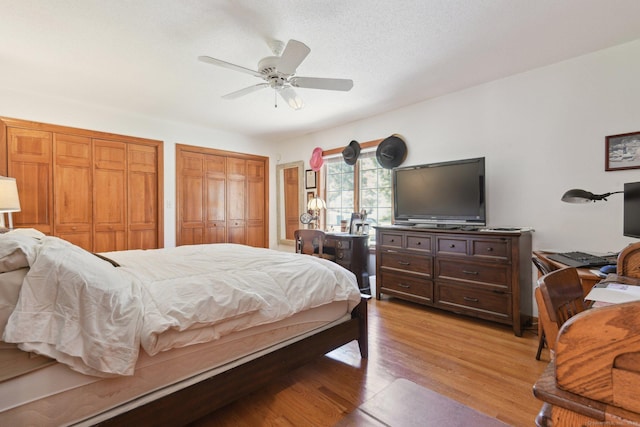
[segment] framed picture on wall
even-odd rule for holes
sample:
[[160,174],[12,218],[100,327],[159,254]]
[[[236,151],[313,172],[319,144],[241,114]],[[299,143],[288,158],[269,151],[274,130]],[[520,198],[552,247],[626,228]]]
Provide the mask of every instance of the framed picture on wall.
[[632,169],[640,169],[640,132],[629,133],[607,136],[605,139],[605,171],[610,171]]
[[307,206],[310,201],[315,197],[315,193],[314,191],[311,191],[307,192],[307,198],[305,207],[306,206]]
[[317,186],[317,172],[312,170],[306,170],[305,173],[305,183],[306,189],[315,189]]

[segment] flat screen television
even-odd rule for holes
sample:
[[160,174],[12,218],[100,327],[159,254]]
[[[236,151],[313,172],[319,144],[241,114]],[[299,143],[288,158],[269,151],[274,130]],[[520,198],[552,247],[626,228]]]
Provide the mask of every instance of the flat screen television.
[[634,183],[625,183],[624,186],[623,222],[623,235],[630,237],[640,238],[640,182],[636,182]]
[[486,225],[485,188],[485,157],[435,163],[392,169],[394,212],[394,223],[402,225],[449,226],[480,225]]

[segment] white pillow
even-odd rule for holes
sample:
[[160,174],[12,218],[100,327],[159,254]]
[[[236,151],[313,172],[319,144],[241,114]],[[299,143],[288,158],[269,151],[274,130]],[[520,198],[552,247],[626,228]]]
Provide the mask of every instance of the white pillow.
[[40,239],[45,235],[34,229],[17,229],[0,235],[0,273],[12,271],[29,266],[29,261],[33,259],[35,255],[36,246],[40,243]]

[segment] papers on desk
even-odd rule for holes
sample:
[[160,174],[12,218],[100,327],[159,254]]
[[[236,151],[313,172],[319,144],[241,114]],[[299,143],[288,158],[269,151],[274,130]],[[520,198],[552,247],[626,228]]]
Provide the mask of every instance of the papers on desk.
[[629,285],[616,283],[609,283],[605,285],[598,285],[593,288],[585,298],[587,300],[611,304],[616,304],[640,300],[640,286]]

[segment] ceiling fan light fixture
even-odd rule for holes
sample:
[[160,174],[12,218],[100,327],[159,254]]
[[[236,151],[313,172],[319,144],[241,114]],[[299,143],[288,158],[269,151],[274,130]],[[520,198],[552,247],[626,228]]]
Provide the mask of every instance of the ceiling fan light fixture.
[[258,62],[258,70],[253,70],[218,59],[206,56],[198,56],[200,61],[228,69],[245,73],[261,78],[266,82],[224,95],[223,99],[234,99],[266,87],[270,87],[280,94],[290,107],[296,110],[302,109],[304,105],[302,98],[297,95],[293,87],[338,91],[349,91],[353,86],[353,81],[349,79],[321,78],[313,77],[302,77],[296,76],[297,68],[310,52],[310,48],[300,41],[290,39],[282,51],[282,42],[271,41],[270,44],[275,56],[265,57]]
[[304,102],[302,98],[290,87],[284,87],[280,89],[279,88],[279,92],[282,97],[292,109],[297,110],[301,110],[304,106]]
[[291,99],[288,101],[288,105],[295,110],[299,110],[303,108],[304,107],[304,103],[301,98],[297,97],[293,99]]

